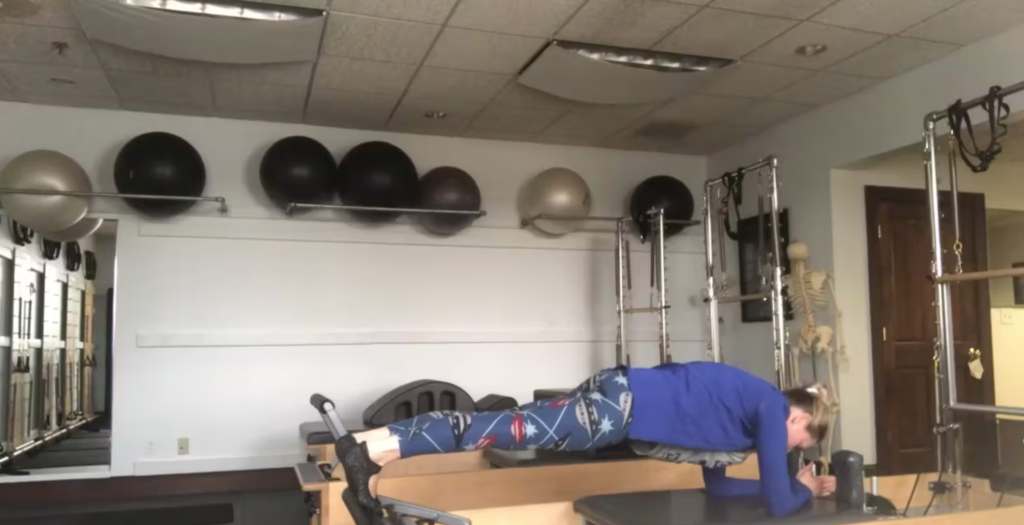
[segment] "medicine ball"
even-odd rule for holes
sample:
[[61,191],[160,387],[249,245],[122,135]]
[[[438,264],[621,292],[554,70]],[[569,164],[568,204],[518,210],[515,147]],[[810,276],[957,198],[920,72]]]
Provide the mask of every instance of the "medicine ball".
[[[692,194],[684,183],[673,177],[665,175],[649,177],[635,188],[630,199],[630,214],[639,229],[641,240],[645,240],[653,231],[651,223],[652,217],[647,213],[652,209],[663,208],[666,220],[691,220],[694,212],[694,202]],[[665,237],[677,234],[684,230],[686,226],[679,224],[665,224]]]
[[[344,205],[389,208],[411,208],[416,205],[418,184],[417,172],[413,162],[403,150],[387,142],[375,141],[360,144],[348,152],[338,164],[336,177],[339,195]],[[361,211],[353,213],[361,219],[374,222],[383,222],[396,219],[401,213],[370,211]]]
[[[12,189],[82,192],[92,192],[92,185],[84,169],[73,159],[59,152],[47,150],[34,150],[19,155],[11,160],[0,172],[0,187]],[[54,195],[0,194],[0,204],[12,220],[40,232],[53,232],[68,228],[80,221],[88,212],[89,198]]]
[[[445,166],[436,168],[430,171],[419,180],[419,208],[458,211],[480,211],[482,198],[480,190],[472,176],[458,168]],[[439,235],[452,235],[470,225],[476,217],[471,215],[419,214],[419,222],[428,230]]]
[[[165,132],[150,132],[138,136],[129,141],[117,155],[114,166],[115,185],[120,193],[149,195],[198,197],[202,195],[205,185],[205,166],[200,155],[192,145],[181,137]],[[125,198],[126,203],[143,214],[156,217],[164,217],[182,213],[194,205],[196,201],[173,201]]]
[[[525,199],[522,214],[526,218],[542,215],[566,217],[585,216],[589,215],[591,204],[589,187],[584,179],[574,171],[564,168],[551,168],[535,176],[528,184],[525,190]],[[580,221],[547,220],[541,219],[532,223],[536,228],[551,235],[563,235],[576,230],[583,226]]]
[[259,169],[260,183],[270,200],[283,209],[290,203],[321,203],[329,199],[333,188],[332,174],[335,168],[335,161],[329,150],[316,140],[301,136],[291,136],[275,142],[263,156]]

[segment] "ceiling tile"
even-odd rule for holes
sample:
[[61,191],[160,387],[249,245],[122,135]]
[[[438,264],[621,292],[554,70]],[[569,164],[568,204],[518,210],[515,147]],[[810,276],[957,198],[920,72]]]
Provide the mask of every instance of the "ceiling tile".
[[0,97],[13,94],[15,92],[15,88],[5,78],[2,73],[2,64],[0,64]]
[[611,137],[604,139],[598,144],[603,147],[619,149],[649,151],[666,151],[676,146],[680,139],[701,126],[697,124],[668,118],[652,116],[634,124]]
[[549,144],[568,146],[574,146],[595,147],[596,143],[600,141],[600,138],[573,136],[562,136],[543,133],[534,137],[530,142]]
[[596,138],[604,138],[622,130],[636,121],[651,110],[652,106],[645,105],[633,107],[616,107],[600,109],[570,110],[543,131],[544,135],[564,137],[570,136]]
[[740,111],[745,107],[752,103],[752,99],[705,95],[689,95],[673,101],[658,109],[652,114],[652,118],[678,121],[696,124],[710,124],[721,120]]
[[516,108],[502,106],[490,106],[480,113],[471,123],[473,129],[504,132],[529,133],[531,136],[546,128],[561,116],[564,112],[560,110]]
[[309,84],[313,66],[313,62],[298,62],[292,63],[248,65],[211,64],[209,67],[212,79],[216,82],[227,82],[261,84],[272,84],[307,87]]
[[178,104],[147,101],[122,100],[121,105],[122,109],[132,111],[178,115],[199,116],[212,116],[212,107],[201,107]]
[[887,78],[900,74],[937,59],[959,48],[957,45],[926,41],[908,38],[894,37],[879,44],[832,67],[829,71],[881,78]]
[[742,63],[729,67],[720,78],[706,87],[704,91],[710,94],[754,98],[764,97],[791,85],[802,79],[811,75],[811,71],[754,63]]
[[33,102],[42,101],[53,102],[64,99],[98,99],[116,102],[116,96],[103,72],[99,69],[30,64],[5,63],[0,65],[0,73],[19,93],[23,99]]
[[[0,61],[14,61],[78,67],[99,67],[85,36],[78,29],[55,28],[4,23],[0,23]],[[55,43],[65,43],[68,47],[61,52],[55,47]]]
[[462,0],[448,23],[451,26],[495,32],[529,36],[548,37],[561,27],[586,0]]
[[409,21],[436,24],[443,24],[451,12],[458,0],[334,0],[331,9],[336,11]]
[[676,3],[687,4],[699,6],[705,6],[709,4],[712,0],[664,0],[666,1]]
[[890,0],[841,0],[812,18],[817,22],[854,29],[890,34],[896,34],[933,16],[953,6],[963,0],[901,0],[894,2]]
[[810,17],[839,0],[714,0],[711,6],[726,9],[803,20]]
[[757,128],[720,123],[697,129],[679,140],[677,146],[673,148],[675,152],[692,154],[705,155],[711,154],[738,143],[760,132]]
[[740,58],[796,25],[798,21],[709,8],[695,15],[658,44],[654,49],[673,52],[724,58]]
[[77,21],[71,8],[71,0],[33,0],[34,3],[40,7],[39,12],[27,17],[6,17],[0,14],[0,22],[7,22],[17,24],[23,24],[39,26],[60,27],[78,29]]
[[733,114],[722,122],[733,125],[760,128],[765,128],[792,118],[814,108],[813,106],[773,100],[759,100],[746,107],[740,112]]
[[251,84],[232,82],[214,82],[214,89],[215,104],[218,109],[252,112],[264,111],[278,113],[296,114],[301,116],[305,103],[307,88],[303,86],[294,86],[271,84]]
[[906,31],[904,35],[933,41],[967,45],[1001,32],[1024,22],[1024,3],[1019,0],[968,0]]
[[[868,33],[809,22],[805,22],[749,55],[747,59],[751,61],[811,69],[823,69],[855,54],[885,39],[883,35]],[[828,45],[828,50],[820,55],[812,56],[801,56],[794,53],[798,47],[811,43]]]
[[416,70],[416,66],[341,58],[335,57],[321,56],[318,62],[314,79],[315,86],[324,88],[364,93],[379,93],[399,95],[404,92]]
[[359,129],[381,129],[385,127],[389,118],[399,99],[400,94],[378,93],[359,93],[321,88],[317,87],[312,90],[306,111],[306,123],[347,127]]
[[161,76],[184,77],[191,77],[199,79],[209,79],[209,66],[205,63],[174,59],[154,54],[144,53],[93,40],[92,45],[100,63],[107,71],[121,71],[152,74]]
[[555,96],[527,87],[513,80],[502,90],[494,100],[495,104],[512,107],[544,109],[560,109],[564,110],[588,107],[592,105]]
[[815,105],[824,105],[843,98],[863,90],[877,83],[877,79],[826,72],[821,72],[769,97],[775,100]]
[[212,106],[212,89],[209,82],[203,79],[188,77],[173,77],[118,71],[110,71],[108,76],[113,87],[123,100],[153,102],[191,107],[208,108]]
[[[419,100],[415,101],[406,99],[401,102],[388,124],[388,129],[417,133],[452,135],[458,135],[479,112],[480,108],[474,104],[464,105],[454,102],[433,103]],[[439,119],[432,119],[425,116],[427,112],[440,111],[444,113],[446,117]]]
[[116,95],[112,91],[110,94],[99,96],[81,96],[73,93],[67,94],[59,94],[40,92],[28,96],[24,101],[34,104],[53,106],[101,109],[120,109],[121,105]]
[[329,18],[322,45],[322,53],[351,58],[408,64],[419,64],[429,49],[441,27],[437,25],[432,25],[413,22],[401,21],[332,12]]
[[453,70],[428,67],[424,67],[419,72],[409,88],[406,98],[414,100],[433,99],[460,100],[477,103],[481,107],[495,96],[509,80],[509,75],[503,74]]
[[700,10],[695,6],[678,3],[649,0],[590,0],[557,34],[557,38],[593,43],[647,49]]
[[227,109],[216,109],[213,114],[217,117],[240,120],[252,120],[264,122],[272,122],[299,123],[303,122],[303,111],[301,107],[297,110],[287,111],[274,111],[268,110],[250,111]]
[[427,59],[426,65],[443,68],[498,73],[515,73],[525,65],[546,41],[541,38],[496,34],[465,29],[448,27],[444,30]]
[[489,140],[520,142],[526,142],[532,139],[535,135],[534,133],[514,132],[498,131],[477,129],[470,127],[463,131],[461,137]]

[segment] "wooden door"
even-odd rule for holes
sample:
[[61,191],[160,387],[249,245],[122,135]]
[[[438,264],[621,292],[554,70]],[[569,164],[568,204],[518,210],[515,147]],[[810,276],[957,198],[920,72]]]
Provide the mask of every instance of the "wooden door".
[[[936,332],[933,288],[930,280],[931,244],[926,193],[922,190],[868,187],[866,191],[875,399],[876,437],[879,473],[896,474],[934,471],[936,467],[933,428],[936,422],[934,353]],[[954,333],[959,400],[965,402],[991,404],[994,398],[992,375],[988,282],[979,282],[953,285]],[[963,271],[972,271],[987,267],[984,196],[977,194],[960,194],[960,204]],[[964,465],[971,473],[983,474],[993,471],[997,463],[994,420],[987,416],[958,414],[964,426]],[[954,235],[947,199],[943,195],[944,264],[947,272],[955,270],[955,257],[952,251]],[[982,349],[983,364],[988,371],[980,380],[970,377],[967,371],[967,355],[970,348]]]

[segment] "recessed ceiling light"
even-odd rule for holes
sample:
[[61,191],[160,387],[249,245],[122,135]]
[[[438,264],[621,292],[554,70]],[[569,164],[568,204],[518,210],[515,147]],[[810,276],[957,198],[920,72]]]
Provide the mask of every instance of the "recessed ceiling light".
[[425,118],[436,120],[444,119],[448,115],[442,111],[429,111],[424,114]]
[[118,0],[121,4],[180,13],[223,18],[230,18],[265,21],[290,20],[324,16],[324,10],[277,5],[271,2],[262,2],[258,3],[244,0]]
[[816,44],[807,44],[797,47],[794,51],[794,53],[800,56],[816,56],[824,53],[829,50],[827,44],[814,43]]

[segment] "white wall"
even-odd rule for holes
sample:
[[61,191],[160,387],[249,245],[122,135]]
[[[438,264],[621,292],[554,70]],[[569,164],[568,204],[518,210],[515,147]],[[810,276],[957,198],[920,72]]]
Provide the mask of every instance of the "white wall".
[[[812,266],[836,272],[838,278],[844,278],[833,262],[843,259],[835,249],[844,245],[848,239],[833,239],[834,204],[859,196],[832,190],[831,170],[920,141],[924,114],[947,106],[958,98],[970,98],[982,94],[992,85],[1009,85],[1024,79],[1024,63],[1019,58],[1024,50],[1024,27],[1019,27],[958,51],[944,58],[786,123],[711,157],[709,173],[714,174],[750,163],[766,154],[776,154],[780,160],[783,205],[791,208],[792,238],[810,245]],[[870,349],[851,347],[851,365],[840,377],[839,385],[844,403],[841,415],[840,436],[843,447],[863,452],[869,464],[875,460],[874,436],[870,376]],[[764,332],[738,323],[738,315],[729,315],[725,331],[730,334],[728,343],[737,349],[764,343]],[[839,286],[838,292],[848,323],[858,308],[846,301],[852,290]],[[770,372],[772,365],[770,359],[765,359],[759,367]],[[1022,96],[1009,99],[1011,106],[1020,107]]]
[[[300,460],[297,425],[317,417],[306,401],[314,391],[333,397],[344,417],[357,420],[368,402],[411,379],[432,378],[456,382],[476,398],[495,391],[528,401],[534,388],[572,386],[602,366],[613,365],[614,307],[611,237],[607,232],[580,233],[552,240],[518,229],[515,199],[525,180],[548,167],[563,166],[576,170],[591,184],[594,214],[619,214],[633,186],[655,173],[678,176],[696,189],[707,174],[704,158],[369,132],[216,119],[0,104],[0,163],[27,149],[45,147],[63,151],[80,161],[102,190],[114,190],[109,176],[116,151],[132,136],[151,130],[170,131],[186,138],[202,153],[208,169],[207,195],[227,196],[233,212],[222,219],[211,206],[197,207],[194,215],[157,223],[138,218],[117,201],[95,204],[96,214],[119,217],[117,236],[116,308],[112,474],[123,475],[288,466]],[[359,142],[385,138],[406,150],[422,172],[447,163],[468,170],[481,185],[488,216],[452,239],[438,239],[401,224],[376,228],[344,222],[330,212],[289,219],[267,205],[255,177],[260,156],[273,141],[295,133],[316,137],[338,156]],[[702,279],[702,244],[699,228],[671,240],[669,268],[673,352],[678,361],[703,358],[706,328],[702,306],[696,298]],[[647,317],[631,325],[636,365],[655,364],[655,318]],[[647,304],[647,246],[632,244],[636,304]],[[182,436],[190,439],[190,456],[176,457],[176,441]]]
[[[1010,268],[1014,264],[1024,262],[1024,222],[1015,224],[1010,224],[999,227],[994,227],[990,223],[987,231],[989,244],[989,268]],[[990,281],[991,306],[998,307],[1016,306],[1014,290],[1014,281],[1011,277],[1003,279],[995,279]],[[1024,196],[1020,199],[1024,202]]]

